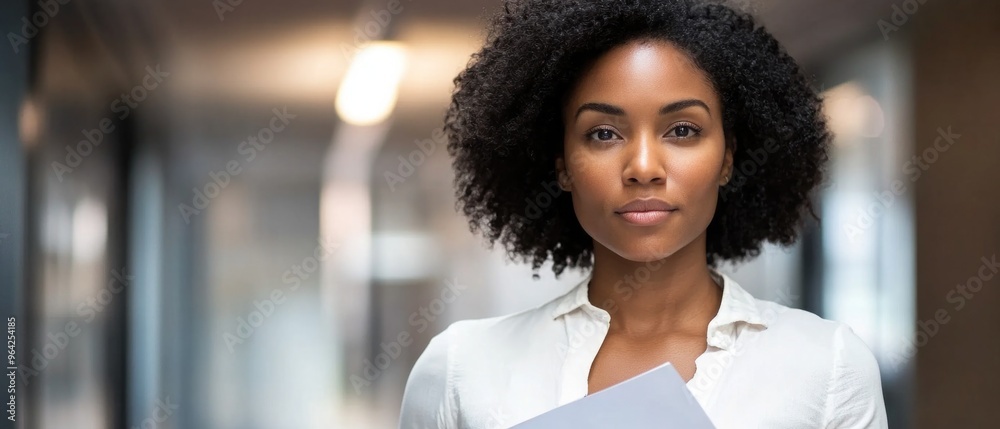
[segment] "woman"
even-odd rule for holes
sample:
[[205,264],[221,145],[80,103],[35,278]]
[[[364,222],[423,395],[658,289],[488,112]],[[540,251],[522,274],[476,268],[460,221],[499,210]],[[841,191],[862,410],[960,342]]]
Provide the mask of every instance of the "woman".
[[530,261],[536,271],[549,259],[557,276],[567,268],[588,269],[589,276],[565,295],[533,309],[503,317],[456,322],[431,340],[410,374],[402,405],[401,428],[498,428],[510,426],[627,379],[666,362],[671,362],[717,428],[887,428],[878,366],[869,349],[848,326],[753,297],[715,267],[719,261],[756,257],[764,240],[789,246],[805,213],[812,213],[808,195],[820,181],[830,139],[819,99],[793,59],[748,15],[719,4],[693,0],[509,0],[491,25],[486,44],[455,81],[456,90],[444,124],[455,169],[459,201],[473,228],[493,243],[501,241],[510,255]]

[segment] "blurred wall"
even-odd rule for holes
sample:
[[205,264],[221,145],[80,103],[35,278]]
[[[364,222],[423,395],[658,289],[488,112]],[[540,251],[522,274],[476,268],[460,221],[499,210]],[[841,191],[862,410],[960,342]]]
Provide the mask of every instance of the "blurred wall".
[[[0,60],[0,113],[0,195],[2,199],[0,206],[0,284],[6,287],[0,288],[0,314],[17,314],[17,299],[16,288],[5,286],[21,284],[22,235],[17,233],[23,230],[24,190],[24,155],[18,133],[18,114],[22,97],[27,90],[28,80],[28,66],[30,53],[27,47],[22,46],[18,54],[11,51],[5,52]],[[4,0],[0,3],[4,12],[0,17],[0,28],[15,28],[20,19],[27,11],[26,3],[18,1]]]
[[[8,317],[15,317],[16,340],[18,344],[24,344],[28,337],[28,319],[24,304],[23,282],[24,278],[24,237],[26,189],[25,172],[25,153],[19,137],[18,117],[23,95],[28,91],[29,79],[28,71],[32,53],[28,46],[21,45],[17,53],[12,49],[0,53],[0,135],[0,315],[4,316],[0,321],[5,328],[3,337],[6,345]],[[0,5],[0,28],[20,28],[20,17],[28,13],[28,3],[17,0],[1,0]],[[17,419],[23,420],[31,409],[27,406],[25,389],[20,387],[17,391]],[[22,354],[26,347],[18,346],[18,352]],[[8,397],[4,388],[4,399]]]
[[[916,185],[917,253],[917,420],[919,428],[962,427],[995,427],[1000,417],[1000,369],[1000,346],[996,331],[1000,326],[1000,279],[993,264],[1000,247],[1000,199],[996,198],[1000,175],[997,163],[1000,159],[1000,81],[1000,1],[957,0],[920,10],[909,19],[913,28],[915,137],[916,154],[924,156],[926,168]],[[940,129],[950,129],[954,133],[952,146],[947,146],[947,139],[937,140],[944,151],[934,147]]]

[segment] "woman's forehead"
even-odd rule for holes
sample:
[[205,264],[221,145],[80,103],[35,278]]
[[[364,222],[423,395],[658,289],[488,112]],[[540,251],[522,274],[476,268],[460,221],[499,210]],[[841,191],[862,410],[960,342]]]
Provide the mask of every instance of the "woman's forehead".
[[682,99],[700,99],[714,108],[718,106],[718,97],[705,71],[698,67],[688,54],[668,42],[659,40],[643,41],[636,40],[613,48],[596,59],[579,78],[570,94],[566,108],[574,111],[580,105],[591,102],[601,102],[618,105],[644,106],[657,109],[665,103]]

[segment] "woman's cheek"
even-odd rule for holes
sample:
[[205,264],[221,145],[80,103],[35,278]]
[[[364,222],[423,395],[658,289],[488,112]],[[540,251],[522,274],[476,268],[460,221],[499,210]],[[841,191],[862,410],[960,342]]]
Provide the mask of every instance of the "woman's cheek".
[[714,160],[707,160],[700,164],[694,163],[681,167],[675,167],[674,172],[668,179],[668,189],[672,183],[675,191],[674,198],[680,199],[676,202],[687,207],[689,212],[697,213],[701,216],[710,216],[714,213],[718,191],[718,172],[720,167],[716,168]]

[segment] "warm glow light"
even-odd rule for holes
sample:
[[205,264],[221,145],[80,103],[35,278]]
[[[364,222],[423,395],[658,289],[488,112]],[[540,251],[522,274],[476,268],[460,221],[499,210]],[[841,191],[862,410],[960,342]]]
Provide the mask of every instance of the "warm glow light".
[[872,138],[880,136],[885,128],[885,120],[884,113],[878,101],[868,94],[862,86],[854,82],[848,82],[827,90],[823,95],[825,112],[828,117],[828,125],[835,136],[837,144],[851,144],[860,137]]
[[33,146],[37,142],[42,125],[41,124],[42,119],[39,107],[33,98],[27,97],[22,102],[19,114],[19,132],[21,141],[24,146]]
[[400,83],[405,69],[406,53],[402,44],[395,42],[375,42],[366,45],[360,49],[354,58],[339,88],[336,99],[336,108],[339,115],[345,122],[355,125],[373,125],[386,119],[395,107]]

